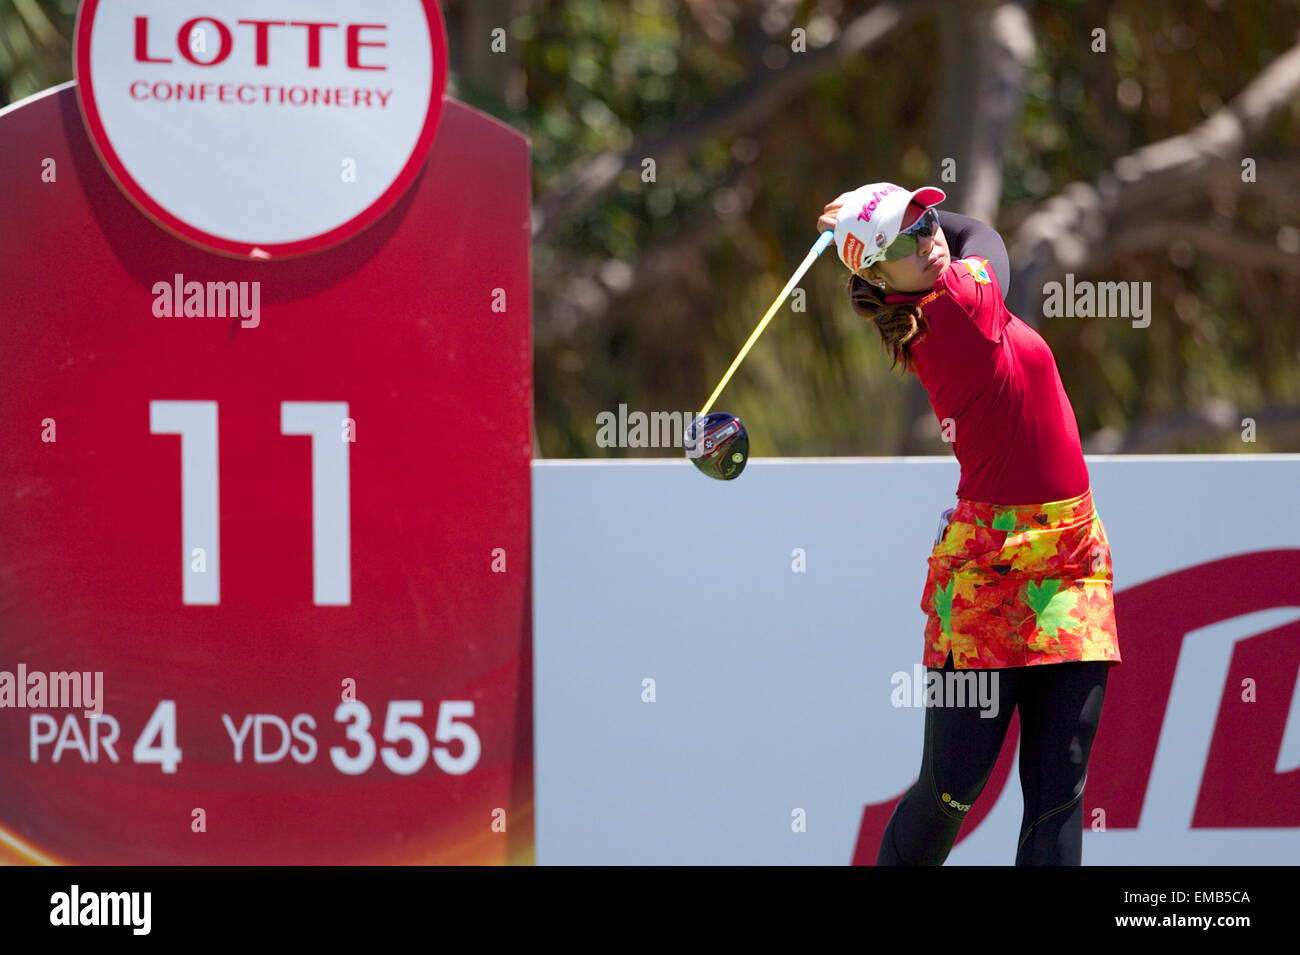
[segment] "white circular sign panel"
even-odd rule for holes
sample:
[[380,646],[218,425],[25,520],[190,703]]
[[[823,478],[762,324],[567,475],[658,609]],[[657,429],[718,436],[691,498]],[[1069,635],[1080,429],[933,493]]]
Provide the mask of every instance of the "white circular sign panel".
[[114,179],[141,210],[184,239],[221,253],[263,258],[311,253],[344,241],[380,217],[415,179],[428,153],[441,110],[447,75],[446,32],[435,0],[243,0],[218,4],[181,0],[84,0],[78,16],[76,62],[79,99],[92,140]]

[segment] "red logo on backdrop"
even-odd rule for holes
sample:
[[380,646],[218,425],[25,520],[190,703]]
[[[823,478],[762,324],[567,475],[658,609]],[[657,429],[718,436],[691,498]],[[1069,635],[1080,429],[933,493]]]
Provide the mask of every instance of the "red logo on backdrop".
[[[1099,732],[1090,757],[1085,796],[1085,826],[1095,807],[1105,808],[1107,829],[1138,828],[1185,633],[1249,613],[1294,605],[1300,597],[1300,549],[1243,554],[1183,569],[1116,593],[1116,615],[1124,660],[1109,675]],[[1229,668],[1192,823],[1193,828],[1275,828],[1300,826],[1300,771],[1277,773],[1275,768],[1300,667],[1300,621],[1237,642]],[[1011,773],[1019,728],[1019,712],[1011,720],[1001,753],[956,842],[968,837],[991,812]],[[891,800],[865,806],[853,858],[854,865],[873,865],[888,821],[902,794]],[[1240,689],[1246,676],[1257,681],[1258,702],[1240,705]]]
[[195,0],[124,0],[112,3],[84,0],[77,19],[75,64],[79,102],[95,147],[116,182],[143,212],[181,238],[222,254],[261,258],[312,253],[348,239],[376,221],[408,190],[427,157],[441,115],[448,68],[445,29],[436,0],[393,0],[376,8],[341,0],[289,0],[223,5],[218,15]]

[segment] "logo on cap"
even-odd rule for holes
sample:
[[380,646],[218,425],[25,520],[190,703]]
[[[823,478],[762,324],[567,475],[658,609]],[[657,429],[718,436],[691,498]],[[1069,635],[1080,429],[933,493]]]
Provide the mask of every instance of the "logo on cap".
[[895,192],[900,192],[904,191],[900,186],[889,186],[881,190],[872,192],[872,198],[870,202],[863,205],[862,209],[857,218],[860,221],[870,222],[873,213],[883,197]]
[[851,234],[845,237],[844,250],[845,257],[851,269],[856,271],[860,266],[863,253],[866,250],[864,244],[855,236]]

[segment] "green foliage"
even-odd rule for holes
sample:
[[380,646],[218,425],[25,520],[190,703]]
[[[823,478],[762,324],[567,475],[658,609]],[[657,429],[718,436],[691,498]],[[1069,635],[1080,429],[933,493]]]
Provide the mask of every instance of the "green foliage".
[[76,0],[0,0],[0,107],[72,78],[72,59],[70,41],[75,21]]
[[[816,236],[814,223],[825,201],[865,181],[888,180],[915,185],[938,179],[941,157],[932,154],[939,104],[970,92],[941,89],[939,14],[932,7],[863,55],[826,69],[764,123],[696,140],[673,154],[639,156],[595,202],[561,217],[534,250],[537,429],[548,457],[673,453],[597,448],[595,416],[624,402],[633,410],[684,410],[701,404]],[[524,131],[533,143],[535,200],[555,196],[592,157],[639,148],[658,132],[681,133],[733,92],[791,70],[873,5],[862,0],[806,0],[787,6],[690,0],[445,0],[455,95]],[[1293,145],[1300,140],[1300,105],[1272,121],[1252,152],[1262,171],[1257,187],[1243,187],[1229,157],[1213,206],[1172,197],[1130,212],[1143,222],[1172,224],[1169,237],[1137,250],[1105,252],[1079,280],[1152,282],[1153,323],[1141,331],[1120,320],[1042,319],[1038,324],[1055,354],[1083,434],[1128,432],[1135,423],[1225,398],[1243,410],[1300,404],[1300,327],[1294,303],[1300,290],[1300,261],[1276,254],[1296,243],[1300,186]],[[1088,181],[1138,146],[1189,130],[1233,97],[1295,40],[1300,18],[1295,0],[1189,3],[1166,0],[1051,0],[1028,6],[1036,47],[1026,80],[1024,104],[1003,157],[1002,206],[996,224],[1009,240],[1027,214],[1074,181]],[[780,312],[718,402],[745,419],[757,455],[896,454],[917,425],[906,415],[907,383],[890,369],[874,330],[851,312],[833,250],[805,277],[806,312]],[[74,0],[0,0],[0,105],[70,78]],[[1283,423],[1260,429],[1258,442],[1245,447],[1234,433],[1173,438],[1157,450],[1300,450],[1300,427]],[[509,52],[485,55],[492,27],[506,29]],[[949,454],[933,422],[924,423],[926,451]],[[806,28],[809,53],[791,53],[791,29]],[[1201,222],[1224,238],[1216,244],[1194,241]],[[1092,52],[1092,30],[1106,30],[1107,53]],[[655,182],[643,181],[642,159],[655,159]]]

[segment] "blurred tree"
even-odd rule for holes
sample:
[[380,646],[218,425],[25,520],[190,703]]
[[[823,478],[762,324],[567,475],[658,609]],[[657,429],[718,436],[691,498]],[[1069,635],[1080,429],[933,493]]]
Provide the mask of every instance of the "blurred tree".
[[[671,455],[676,451],[597,448],[596,413],[616,409],[683,411],[699,406],[812,241],[822,204],[845,189],[874,180],[941,184],[955,207],[999,226],[1013,255],[1009,304],[1052,345],[1090,451],[1300,451],[1300,158],[1300,61],[1297,0],[1209,0],[1199,6],[1165,0],[972,0],[958,4],[913,0],[443,0],[452,57],[452,94],[527,133],[533,145],[536,404],[539,441],[550,456]],[[889,371],[874,332],[848,309],[840,266],[822,262],[803,280],[803,312],[787,304],[726,390],[720,405],[744,417],[759,455],[948,453],[919,386]],[[0,0],[0,105],[70,78],[75,0]],[[1149,328],[1123,320],[1044,317],[1044,285],[1068,273],[1078,280],[1151,282],[1153,301]],[[1255,421],[1256,443],[1242,442],[1243,418]]]
[[0,107],[70,79],[72,70],[70,39],[75,21],[76,0],[0,0]]

